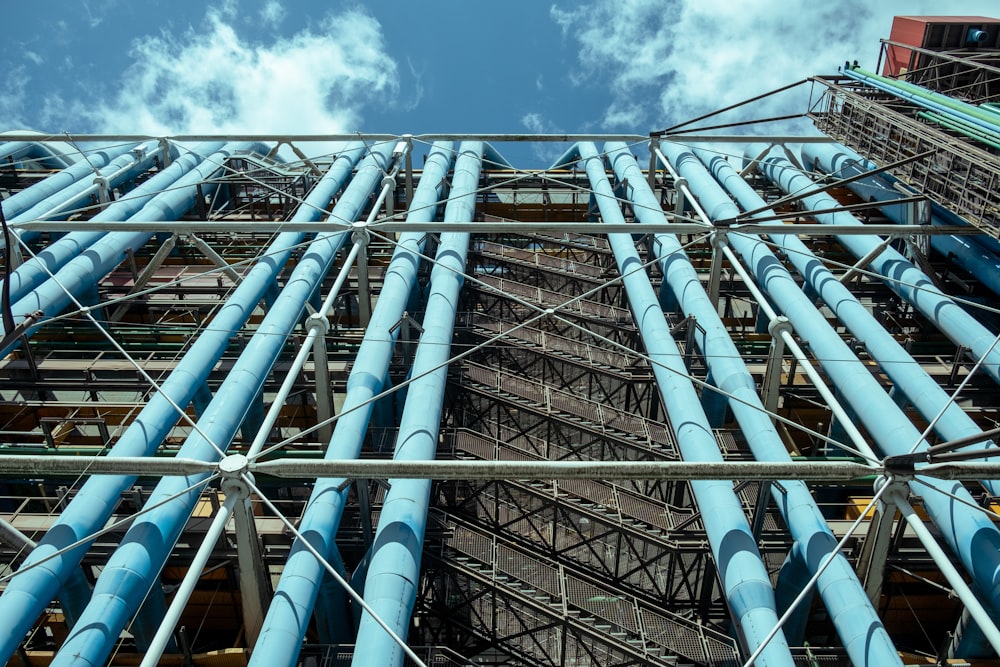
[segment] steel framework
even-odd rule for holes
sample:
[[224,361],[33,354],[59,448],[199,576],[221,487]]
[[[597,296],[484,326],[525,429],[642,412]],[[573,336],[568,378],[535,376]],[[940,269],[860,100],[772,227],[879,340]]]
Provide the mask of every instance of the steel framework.
[[[906,237],[978,233],[955,225],[898,227],[839,183],[829,193],[859,217],[845,230],[812,223],[814,214],[751,168],[741,178],[774,210],[716,219],[707,190],[693,186],[655,146],[642,180],[656,206],[636,194],[639,184],[616,176],[617,140],[642,153],[648,138],[631,136],[371,135],[334,137],[171,137],[164,141],[199,161],[207,175],[160,188],[152,197],[189,192],[177,217],[111,215],[147,182],[182,169],[163,162],[54,219],[11,221],[28,268],[43,267],[42,285],[65,288],[64,273],[127,234],[147,239],[113,254],[108,272],[91,269],[70,303],[24,319],[23,301],[4,306],[19,329],[5,323],[0,393],[0,617],[7,626],[10,664],[68,664],[84,653],[107,664],[365,664],[371,650],[357,630],[383,597],[412,595],[413,617],[377,619],[388,646],[405,639],[398,664],[739,665],[767,650],[759,664],[888,664],[858,648],[824,588],[800,601],[836,558],[859,592],[850,604],[871,611],[873,636],[886,636],[890,655],[989,656],[992,628],[969,620],[997,610],[993,590],[965,589],[951,573],[962,557],[935,550],[905,491],[953,478],[956,509],[992,511],[997,468],[982,453],[997,421],[997,393],[986,356],[946,336],[838,237],[880,234],[906,250],[942,291],[995,333],[998,319],[980,279]],[[936,419],[918,411],[894,377],[819,297],[809,274],[792,278],[852,357],[845,361],[800,334],[792,311],[780,325],[765,272],[797,271],[783,248],[773,263],[734,253],[725,239],[759,234],[770,248],[785,234],[796,234],[933,381],[948,392],[979,431],[969,441],[933,447]],[[898,418],[923,435],[910,456],[887,453],[851,403],[852,387],[837,385],[831,362],[863,364]],[[827,80],[829,101],[816,122],[838,140],[899,131],[909,122],[856,91]],[[515,170],[483,143],[612,141],[597,157],[606,184],[595,185],[580,154],[545,170]],[[713,323],[685,312],[693,292],[707,293],[755,393],[754,401],[729,393],[706,337]],[[469,248],[448,341],[427,341],[424,312],[463,233]],[[937,188],[928,178],[910,184],[920,194],[960,193],[944,201],[993,230],[994,187],[955,169]],[[434,461],[390,460],[414,427],[406,413],[441,405]],[[366,583],[375,553],[388,547],[417,560],[420,577],[389,593]],[[969,148],[938,134],[911,148],[881,140],[860,146],[882,163],[931,148],[936,161]],[[58,168],[42,158],[13,157],[20,180],[2,183],[5,211]],[[406,479],[433,479],[420,533],[393,514]],[[739,516],[720,547],[714,540],[721,511],[691,484],[726,479]],[[146,427],[145,409],[183,386],[163,416],[163,434],[138,455],[114,449]],[[433,346],[450,345],[440,397],[424,390],[416,363]],[[86,622],[111,595],[129,613],[121,628],[108,623],[99,649]],[[162,553],[138,585],[118,565],[125,548]],[[697,420],[705,423],[719,461],[682,456]],[[743,603],[782,623],[773,641],[735,612]],[[667,367],[698,399],[679,412],[661,379]],[[767,435],[744,425],[734,407],[756,401],[768,417]],[[286,162],[284,144],[304,156],[311,141],[345,142],[335,153]],[[53,251],[81,229],[96,237],[58,262]],[[733,584],[756,567],[769,577],[764,594]],[[73,136],[70,140],[107,145],[147,141],[149,137]],[[657,302],[644,310],[626,279],[640,276]],[[219,324],[262,271],[269,276],[240,304],[239,322]],[[163,545],[141,543],[137,526],[162,526]],[[683,261],[696,277],[680,290],[668,274]],[[180,504],[176,539],[156,518]],[[763,458],[757,448],[763,436],[779,444],[784,458]],[[813,538],[804,543],[800,501],[814,514]],[[316,511],[336,516],[331,535],[312,527]],[[817,143],[816,138],[760,136],[762,144]],[[101,508],[87,483],[110,480]],[[622,276],[622,246],[635,253],[635,269]],[[649,338],[650,313],[663,319],[656,342]],[[314,578],[295,568],[309,558],[319,564]],[[273,346],[273,360],[261,362],[260,339]],[[699,137],[705,150],[734,137]],[[429,154],[423,167],[412,165],[416,145]],[[231,387],[252,370],[238,402]],[[227,145],[224,158],[195,144]],[[219,338],[214,356],[200,352],[211,337]],[[661,235],[673,237],[680,250],[665,251]],[[449,212],[458,201],[471,201],[470,212]],[[302,636],[276,637],[297,622]],[[6,281],[20,267],[9,252]],[[300,613],[276,619],[286,602]],[[207,455],[188,454],[200,437]],[[972,447],[970,463],[952,450]]]

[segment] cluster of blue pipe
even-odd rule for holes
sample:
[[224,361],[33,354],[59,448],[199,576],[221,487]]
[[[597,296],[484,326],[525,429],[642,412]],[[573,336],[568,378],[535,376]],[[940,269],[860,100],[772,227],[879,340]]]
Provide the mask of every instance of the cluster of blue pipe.
[[[50,600],[61,596],[72,629],[52,665],[103,665],[126,627],[141,648],[156,630],[166,601],[158,575],[197,502],[205,474],[161,479],[147,502],[153,509],[133,522],[90,592],[79,563],[134,477],[101,475],[85,482],[0,597],[0,659],[8,659]],[[775,590],[731,481],[704,481],[691,484],[735,626],[747,651],[761,648],[805,576],[819,574],[817,590],[854,665],[901,665],[896,649],[804,483],[783,479],[770,493],[795,542]],[[677,309],[698,322],[694,339],[707,363],[712,386],[699,390],[692,384],[630,234],[609,234],[611,246],[682,457],[693,462],[723,460],[706,409],[713,391],[722,392],[758,461],[788,461],[789,454],[765,411],[751,375],[675,235],[657,233],[652,247]],[[434,144],[410,206],[408,221],[434,221],[450,170],[450,188],[407,395],[421,398],[404,402],[394,456],[401,460],[429,460],[436,451],[450,349],[470,234],[447,231],[447,222],[473,219],[483,159],[507,163],[482,142]],[[928,446],[901,408],[899,398],[886,393],[762,239],[732,232],[720,240],[738,253],[760,286],[803,338],[884,456]],[[262,384],[351,231],[318,234],[307,247],[215,396],[199,407],[197,429],[186,439],[178,456],[217,461],[261,399]],[[253,665],[294,665],[311,618],[322,618],[321,633],[331,641],[356,641],[355,665],[402,665],[404,653],[365,611],[355,624],[341,591],[330,591],[321,562],[299,541],[294,543],[253,650]],[[266,295],[305,234],[289,231],[276,237],[107,455],[152,456],[178,420],[176,406],[189,406],[231,339]],[[769,235],[808,284],[864,346],[900,391],[947,440],[982,432],[796,236],[777,231]],[[346,399],[325,455],[332,459],[358,458],[378,395],[388,386],[388,367],[404,313],[413,299],[427,235],[401,234],[348,382]],[[416,599],[431,481],[398,479],[391,481],[372,545],[354,580],[373,611],[405,640]],[[88,295],[100,279],[153,236],[147,232],[70,233],[18,267],[9,280],[15,316],[39,310],[51,317]],[[101,187],[125,188],[155,161],[157,146],[151,144],[100,151],[3,202],[10,221],[63,217],[94,194],[94,173]],[[97,214],[97,220],[171,220],[186,213],[229,155],[263,147],[215,142],[180,155]],[[989,606],[1000,613],[1000,531],[983,516],[960,507],[973,498],[960,484],[931,481],[912,487]],[[994,379],[1000,382],[1000,356],[991,333],[896,251],[886,248],[869,267],[956,343],[969,349]],[[318,220],[339,191],[332,220],[355,221],[397,157],[391,144],[379,144],[366,151],[361,143],[344,148],[295,214],[296,221]],[[608,167],[641,224],[663,224],[665,214],[626,145],[579,143],[558,162],[582,161],[603,221],[624,222]],[[715,221],[766,205],[726,160],[709,152],[666,143],[661,150]],[[352,480],[319,479],[298,528],[303,538],[329,562],[339,563],[335,539]],[[756,664],[792,667],[789,645],[801,642],[807,605],[768,642]],[[817,187],[774,150],[762,158],[758,169],[786,192],[807,193]],[[833,174],[871,168],[842,149],[820,146],[807,148],[805,157]],[[862,258],[882,243],[875,237],[843,235],[839,242]],[[26,145],[2,146],[0,155],[59,159]],[[801,200],[811,210],[836,208],[836,202],[820,191]],[[847,213],[825,213],[815,218],[830,225],[858,223]],[[997,263],[965,257],[968,270],[996,274]],[[865,192],[890,189],[873,180],[857,184]]]

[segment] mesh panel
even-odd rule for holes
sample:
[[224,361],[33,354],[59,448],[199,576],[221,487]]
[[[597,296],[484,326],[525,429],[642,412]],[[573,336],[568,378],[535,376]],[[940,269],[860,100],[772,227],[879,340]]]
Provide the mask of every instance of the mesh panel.
[[566,576],[567,600],[574,605],[588,611],[595,616],[603,619],[621,628],[637,633],[639,629],[634,607],[631,601],[608,590],[572,576]]

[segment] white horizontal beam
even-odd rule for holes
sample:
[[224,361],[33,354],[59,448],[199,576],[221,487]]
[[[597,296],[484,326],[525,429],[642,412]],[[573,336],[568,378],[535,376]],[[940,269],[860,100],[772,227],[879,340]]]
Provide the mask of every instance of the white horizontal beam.
[[[882,467],[842,461],[833,462],[819,461],[767,462],[728,461],[715,463],[672,461],[454,461],[448,460],[426,461],[293,459],[282,458],[263,462],[246,462],[246,472],[299,479],[331,478],[508,479],[646,479],[713,480],[721,479],[762,480],[798,479],[816,481],[848,481],[883,472]],[[30,477],[58,474],[117,474],[155,476],[212,473],[219,469],[219,463],[189,459],[128,457],[43,455],[0,455],[0,474]],[[974,480],[1000,477],[1000,463],[963,462],[931,465],[917,469],[917,474],[946,479]]]
[[[409,222],[392,220],[366,225],[371,231],[402,232],[525,233],[570,232],[592,235],[615,233],[644,233],[694,234],[711,232],[716,228],[691,222],[643,223],[526,222],[515,221],[463,222]],[[92,231],[171,232],[179,234],[214,232],[239,233],[272,233],[276,231],[298,231],[321,232],[351,231],[365,224],[335,222],[229,221],[186,220],[182,221],[101,221],[97,222],[29,221],[13,225],[18,230],[57,232],[78,231],[83,227]],[[967,235],[983,234],[982,230],[971,226],[894,225],[890,224],[840,225],[835,226],[809,223],[791,223],[783,225],[746,223],[727,226],[729,232],[758,235],[790,233],[807,236],[938,234]],[[667,220],[672,215],[665,212]]]

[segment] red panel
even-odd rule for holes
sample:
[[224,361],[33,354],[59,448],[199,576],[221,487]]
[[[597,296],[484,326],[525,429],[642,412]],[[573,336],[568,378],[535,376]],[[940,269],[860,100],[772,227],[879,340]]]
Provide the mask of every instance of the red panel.
[[[961,48],[965,46],[964,39],[955,35],[963,35],[966,27],[981,27],[1000,24],[1000,19],[978,16],[895,16],[889,39],[892,41],[934,50],[945,48]],[[889,46],[887,50],[887,57],[881,73],[886,76],[897,76],[911,68],[912,50],[901,47]],[[941,30],[934,30],[944,25],[959,26],[957,34],[952,27],[951,36],[960,40],[946,47],[932,38],[932,33],[937,32],[940,36]]]
[[[893,22],[889,40],[896,42],[917,46],[923,46],[929,17],[895,16]],[[910,68],[911,50],[890,45],[887,49],[887,55],[882,72],[882,76],[895,76]]]

